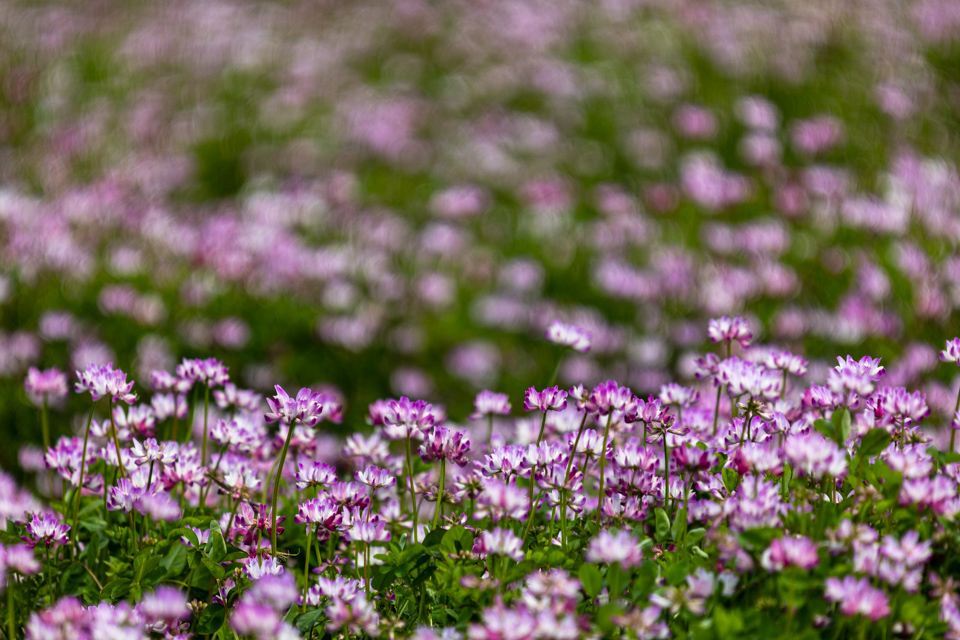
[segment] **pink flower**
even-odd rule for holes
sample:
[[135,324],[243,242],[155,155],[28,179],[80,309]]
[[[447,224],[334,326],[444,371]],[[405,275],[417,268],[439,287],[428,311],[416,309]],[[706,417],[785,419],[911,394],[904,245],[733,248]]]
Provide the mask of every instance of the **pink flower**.
[[561,411],[567,407],[567,393],[557,386],[553,386],[538,393],[534,387],[531,387],[526,391],[524,401],[524,411],[530,411],[539,410],[545,413],[549,410]]
[[749,347],[752,341],[753,335],[745,319],[741,317],[720,317],[722,318],[711,319],[708,324],[708,336],[711,341],[715,343],[724,342],[730,344],[735,341],[743,348]]
[[785,536],[785,537],[773,540],[770,545],[761,556],[761,565],[768,571],[781,571],[785,568],[792,566],[807,570],[814,568],[820,563],[817,551],[817,545],[811,540],[804,536]]
[[839,603],[840,610],[844,615],[851,616],[859,614],[864,615],[874,622],[890,614],[889,600],[885,592],[871,586],[867,578],[858,579],[849,575],[844,577],[842,581],[838,578],[827,578],[825,585],[825,599],[831,602]]
[[66,374],[55,368],[46,369],[41,371],[34,367],[30,367],[24,383],[25,390],[32,403],[36,406],[41,406],[45,404],[55,404],[67,396],[68,391]]
[[473,420],[478,420],[485,416],[494,414],[501,415],[509,415],[512,407],[506,394],[493,392],[488,390],[483,390],[476,396],[474,404],[475,408],[474,413],[470,414],[469,418]]
[[291,426],[296,420],[309,427],[316,425],[320,420],[323,408],[319,401],[320,394],[312,392],[309,388],[301,388],[296,397],[291,399],[281,386],[275,385],[276,395],[266,399],[270,410],[264,417],[268,423],[282,420]]
[[585,557],[588,562],[613,564],[618,563],[622,569],[628,569],[642,564],[642,551],[637,540],[626,531],[618,531],[614,533],[604,528],[596,537],[591,540]]
[[106,396],[133,405],[137,397],[132,391],[134,381],[127,382],[127,375],[119,369],[114,370],[111,362],[104,365],[90,364],[84,372],[77,371],[78,382],[74,385],[77,393],[89,392],[95,402]]
[[589,352],[591,344],[591,334],[587,331],[579,327],[561,322],[560,320],[554,320],[548,327],[546,331],[546,336],[547,340],[555,344],[571,348],[581,353],[585,353]]

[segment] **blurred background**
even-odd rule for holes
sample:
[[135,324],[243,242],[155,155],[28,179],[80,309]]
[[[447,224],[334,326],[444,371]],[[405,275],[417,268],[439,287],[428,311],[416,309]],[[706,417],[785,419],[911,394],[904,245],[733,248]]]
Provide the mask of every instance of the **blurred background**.
[[[886,384],[922,387],[939,425],[951,411],[960,379],[936,358],[944,340],[960,333],[960,176],[960,4],[954,0],[763,0],[583,0],[121,1],[53,2],[12,0],[0,4],[0,435],[6,443],[39,442],[38,417],[22,390],[23,374],[32,365],[74,370],[92,361],[114,361],[148,390],[151,369],[171,369],[183,357],[222,357],[238,384],[265,391],[275,383],[333,389],[346,401],[345,431],[361,426],[369,401],[403,394],[445,405],[452,419],[462,420],[482,387],[509,392],[518,412],[522,388],[545,385],[560,356],[559,382],[592,384],[611,377],[645,395],[671,379],[691,383],[693,357],[707,349],[707,318],[744,314],[762,342],[780,344],[811,359],[810,381],[822,381],[837,355],[881,355],[889,369]],[[563,353],[542,338],[554,317],[582,326],[594,336],[589,354]],[[16,468],[16,446],[0,449],[0,467]],[[54,433],[71,431],[64,414],[53,413]]]

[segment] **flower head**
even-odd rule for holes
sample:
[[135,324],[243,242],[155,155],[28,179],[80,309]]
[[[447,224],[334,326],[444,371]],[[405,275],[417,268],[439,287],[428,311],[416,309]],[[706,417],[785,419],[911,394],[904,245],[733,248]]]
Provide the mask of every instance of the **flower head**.
[[555,344],[571,348],[581,353],[587,353],[591,345],[591,334],[587,331],[574,325],[564,323],[558,320],[554,320],[548,327],[546,331],[546,336],[547,340]]
[[66,397],[68,393],[67,379],[64,373],[55,368],[40,370],[31,366],[24,382],[24,387],[30,401],[36,406],[41,406],[45,404],[54,404]]
[[133,404],[137,397],[132,391],[134,381],[127,382],[127,374],[118,369],[113,369],[112,362],[104,365],[90,364],[84,372],[77,371],[78,382],[74,385],[77,393],[90,393],[94,402],[108,396],[115,400],[119,400],[128,404]]
[[558,385],[539,392],[532,386],[526,391],[524,401],[524,411],[530,411],[539,410],[544,413],[550,410],[561,411],[567,407],[567,392],[559,389]]

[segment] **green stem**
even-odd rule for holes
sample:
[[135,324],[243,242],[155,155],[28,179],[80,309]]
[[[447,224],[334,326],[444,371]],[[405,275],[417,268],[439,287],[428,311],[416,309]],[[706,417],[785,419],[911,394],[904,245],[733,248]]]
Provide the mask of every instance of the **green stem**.
[[663,436],[663,443],[665,467],[665,488],[664,495],[665,503],[664,501],[665,510],[669,516],[670,493],[669,488],[670,474],[669,453],[667,439],[667,433],[664,429]]
[[713,423],[713,435],[717,434],[718,421],[719,411],[721,396],[722,386],[718,384],[715,405],[715,413]]
[[951,454],[955,451],[955,444],[956,430],[953,425],[953,420],[955,419],[957,411],[960,410],[960,390],[958,390],[958,394],[957,399],[955,405],[954,414],[950,418],[951,435],[950,439],[949,450]]
[[[201,464],[205,465],[207,461],[206,455],[208,434],[208,416],[209,394],[209,386],[205,386],[204,403],[204,428],[202,441]],[[292,431],[292,424],[291,429]]]
[[493,415],[491,412],[488,416],[488,427],[487,448],[488,452],[490,451],[492,444],[493,420]]
[[15,589],[13,588],[13,584],[7,584],[7,614],[8,636],[11,640],[16,640],[16,627],[15,604]]
[[276,525],[277,517],[277,509],[279,490],[282,477],[282,473],[284,462],[294,430],[294,424],[289,424],[288,433],[281,451],[274,480],[274,485],[272,501],[272,518],[271,543],[273,556],[276,557],[277,547],[277,529]]
[[[84,471],[88,441],[94,410],[95,410],[96,402],[92,406],[86,427],[84,441],[82,449],[79,483],[76,490],[76,497],[74,503],[73,526],[71,530],[72,543],[75,549],[76,541],[80,497],[84,481]],[[107,487],[104,487],[104,495],[106,496]]]
[[588,415],[585,412],[583,417],[572,448],[570,452],[569,458],[564,480],[564,486],[566,486],[569,480],[570,475],[574,459],[577,449],[585,424]]
[[610,425],[613,413],[609,413],[604,432],[604,438],[600,456],[600,480],[598,502],[596,517],[597,525],[601,520],[602,509],[604,498],[605,466],[606,455]]
[[188,420],[185,431],[186,433],[184,442],[189,442],[192,436],[196,403],[196,386],[194,386],[191,391],[191,398],[190,407],[187,420]]
[[545,429],[546,411],[543,411],[542,418],[539,432],[536,444],[538,447],[542,440],[544,433]]
[[42,434],[44,449],[44,454],[48,451],[50,447],[48,411],[48,405],[46,397],[45,395],[44,398],[41,410],[41,422]]
[[114,414],[112,408],[113,399],[111,395],[109,399],[108,406],[111,422],[111,431],[118,460],[117,473],[121,478],[126,477],[126,475],[122,460],[115,422]]
[[309,584],[309,577],[310,557],[312,544],[311,529],[311,523],[307,522],[307,535],[306,539],[307,545],[305,558],[306,560],[304,572],[304,586],[301,607],[301,613],[305,612],[306,602]]
[[413,540],[416,544],[418,535],[417,531],[418,527],[418,513],[412,463],[411,441],[409,435],[406,437],[406,451],[408,475],[410,487],[411,503],[413,522]]
[[440,517],[442,509],[444,491],[445,473],[445,458],[440,458],[440,473],[439,490],[437,498],[436,508],[433,525],[434,530],[438,527]]

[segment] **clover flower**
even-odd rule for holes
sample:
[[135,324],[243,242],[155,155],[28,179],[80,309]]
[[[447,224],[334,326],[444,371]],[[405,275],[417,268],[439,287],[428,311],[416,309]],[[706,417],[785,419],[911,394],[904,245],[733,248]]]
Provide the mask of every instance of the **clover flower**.
[[522,561],[524,554],[522,550],[523,541],[510,530],[496,527],[491,530],[484,531],[475,539],[472,552],[481,558],[485,558],[489,555],[498,555],[511,558],[516,562]]
[[322,410],[319,394],[314,392],[307,388],[301,388],[295,398],[291,398],[281,386],[275,385],[276,395],[266,400],[270,410],[263,416],[268,423],[276,422],[281,420],[292,426],[296,421],[310,427],[319,423]]
[[76,371],[78,382],[74,385],[77,393],[90,393],[93,401],[97,401],[104,397],[108,397],[132,405],[138,397],[132,392],[134,381],[127,382],[127,374],[118,369],[113,369],[112,362],[104,365],[90,364],[84,372]]
[[642,551],[637,540],[626,531],[619,531],[613,532],[608,529],[603,529],[591,540],[586,552],[585,559],[589,562],[611,564],[619,564],[621,568],[625,570],[638,566],[642,563]]
[[960,367],[960,338],[954,338],[946,341],[944,350],[940,351],[939,358],[942,362],[948,362],[957,363]]
[[422,400],[412,401],[404,395],[398,400],[389,400],[382,416],[383,428],[383,436],[390,440],[395,440],[409,438],[419,440],[423,439],[424,432],[433,427],[438,420],[432,405]]
[[511,406],[509,398],[506,394],[493,392],[488,390],[482,390],[476,397],[474,403],[475,411],[467,417],[472,420],[478,420],[489,415],[509,415],[511,411]]
[[181,364],[177,366],[176,371],[177,377],[181,380],[188,381],[192,384],[200,383],[210,388],[223,386],[230,381],[227,367],[220,361],[214,358],[205,359],[184,359]]
[[546,330],[546,337],[548,341],[561,346],[568,347],[578,352],[583,353],[589,352],[591,345],[591,336],[590,332],[571,324],[566,324],[559,320],[553,320]]
[[797,535],[774,539],[761,556],[761,565],[768,571],[781,571],[785,568],[793,566],[805,570],[811,570],[819,564],[819,559],[817,551],[817,545],[807,537]]
[[534,387],[530,387],[525,393],[524,404],[524,411],[531,411],[538,410],[544,413],[548,411],[560,411],[566,408],[567,404],[567,392],[560,390],[558,386],[553,386],[538,393]]
[[711,319],[708,324],[708,336],[711,341],[715,343],[719,343],[724,342],[731,345],[735,341],[744,349],[750,346],[753,336],[753,334],[744,318],[740,317],[725,317]]
[[443,427],[434,427],[425,437],[419,448],[419,454],[424,462],[431,462],[441,458],[449,460],[462,467],[468,463],[466,455],[470,448],[470,441],[462,431],[457,431]]
[[41,543],[47,548],[53,546],[62,545],[67,542],[67,534],[71,527],[59,520],[57,515],[53,513],[41,513],[33,515],[26,525],[27,536],[21,537],[31,549]]
[[834,577],[828,578],[825,583],[824,597],[829,602],[839,603],[840,612],[847,616],[862,614],[874,622],[890,615],[889,599],[884,592],[871,586],[867,578],[859,578],[849,575],[841,579]]
[[65,374],[56,368],[41,370],[31,366],[24,381],[24,388],[31,403],[38,407],[47,404],[57,404],[67,396],[68,392],[67,379]]

